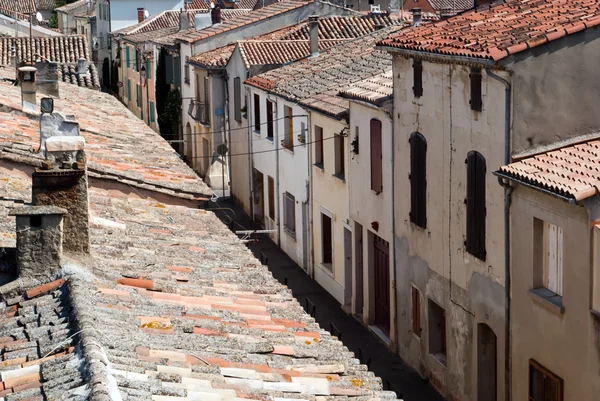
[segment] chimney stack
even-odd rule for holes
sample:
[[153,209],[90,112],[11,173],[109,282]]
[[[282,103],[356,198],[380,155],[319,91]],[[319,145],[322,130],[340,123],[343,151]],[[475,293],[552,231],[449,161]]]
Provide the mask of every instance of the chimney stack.
[[16,250],[17,272],[20,279],[30,278],[45,281],[56,279],[61,267],[63,243],[63,219],[67,211],[61,208],[52,206],[30,206],[13,209],[9,214],[16,217],[17,246]]
[[143,8],[137,8],[138,18],[138,23],[144,22],[145,18],[144,12],[146,10]]
[[422,12],[421,8],[413,8],[409,11],[411,11],[413,18],[413,26],[418,26],[421,24],[422,20]]
[[314,57],[319,55],[319,37],[318,39],[319,31],[318,33],[319,27],[319,16],[315,15],[311,15],[308,19],[309,31],[309,36],[310,54]]
[[22,105],[23,111],[36,111],[36,80],[37,68],[30,66],[24,66],[18,68],[19,74],[19,80],[21,87],[22,101]]
[[211,21],[213,25],[218,24],[220,24],[222,21],[221,9],[218,3],[211,9]]
[[189,17],[187,12],[182,9],[180,9],[179,18],[179,31],[181,31],[186,30],[190,28],[190,22]]
[[399,14],[400,10],[400,0],[391,0],[389,8],[390,14],[396,15],[394,14]]
[[38,61],[35,66],[37,70],[36,77],[36,86],[39,92],[50,96],[58,98],[59,96],[58,71],[58,64],[55,62],[51,62],[47,61]]
[[86,168],[86,158],[84,150],[85,142],[84,138],[79,135],[79,125],[75,121],[64,116],[59,113],[43,114],[41,123],[40,152],[44,152],[45,158],[41,167],[32,174],[32,202],[34,206],[52,206],[66,209],[68,213],[64,218],[63,245],[65,251],[77,253],[89,253],[89,223],[88,200],[88,186]]

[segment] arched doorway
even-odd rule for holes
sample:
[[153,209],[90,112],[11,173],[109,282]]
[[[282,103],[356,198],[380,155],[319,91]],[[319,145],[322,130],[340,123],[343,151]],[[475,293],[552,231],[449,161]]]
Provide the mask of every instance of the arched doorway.
[[477,387],[478,401],[497,401],[497,339],[495,334],[491,328],[485,323],[479,323],[477,326]]

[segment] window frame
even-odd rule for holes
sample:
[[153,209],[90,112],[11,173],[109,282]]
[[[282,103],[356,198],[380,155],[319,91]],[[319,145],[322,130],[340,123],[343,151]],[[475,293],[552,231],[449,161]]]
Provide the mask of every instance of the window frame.
[[267,176],[268,202],[269,203],[268,208],[268,215],[271,220],[275,221],[275,188],[274,181],[273,177],[269,176]]
[[409,178],[411,189],[411,209],[409,215],[411,223],[419,227],[427,229],[427,172],[426,168],[427,152],[427,140],[420,132],[413,132],[409,138],[410,150],[410,169]]
[[421,314],[421,306],[420,291],[415,285],[411,285],[412,313],[412,332],[416,337],[420,338],[422,333]]
[[315,161],[314,165],[320,168],[324,170],[324,153],[323,144],[324,146],[323,139],[323,128],[319,126],[315,125],[314,127],[315,137],[314,145],[315,157],[314,155]]
[[413,59],[413,94],[415,98],[423,97],[423,69],[422,60]]
[[[557,389],[557,401],[564,401],[564,383],[563,379],[546,368],[534,359],[529,359],[528,400],[531,401],[544,401],[549,398],[546,393],[548,387],[546,384],[546,378],[556,385]],[[533,383],[532,378],[534,370],[538,372],[543,375],[544,381],[544,393],[541,398],[536,399],[532,393],[533,388],[532,387]]]
[[241,81],[240,77],[235,77],[233,81],[234,103],[234,118],[237,122],[242,123],[241,98]]
[[[371,190],[378,194],[380,194],[383,190],[383,141],[382,132],[383,126],[380,120],[374,118],[370,120],[370,172]],[[378,131],[373,129],[378,126]],[[378,163],[375,162],[379,159]]]
[[284,200],[284,230],[286,233],[294,238],[296,237],[296,203],[294,195],[288,192],[284,192],[283,196]]
[[260,101],[260,95],[254,92],[253,96],[253,100],[254,122],[254,132],[260,134],[261,130]]
[[482,72],[481,68],[472,67],[469,74],[470,80],[470,102],[469,100],[471,110],[481,112],[483,107],[482,96]]
[[470,151],[465,161],[467,168],[466,199],[465,197],[466,213],[466,232],[465,247],[467,252],[480,260],[485,261],[487,256],[486,243],[487,205],[487,163],[485,157],[480,153],[476,151]]
[[267,134],[266,138],[272,141],[274,137],[274,116],[276,108],[276,103],[268,99],[266,99],[266,116],[267,130]]
[[345,177],[345,151],[344,136],[342,133],[334,134],[334,176],[344,181]]
[[[333,222],[333,217],[330,212],[322,209],[321,212],[321,264],[325,267],[332,271],[333,271],[333,259],[334,255],[333,238],[333,234],[334,229]],[[325,229],[327,222],[329,229],[329,238],[326,238],[325,232],[326,233]]]

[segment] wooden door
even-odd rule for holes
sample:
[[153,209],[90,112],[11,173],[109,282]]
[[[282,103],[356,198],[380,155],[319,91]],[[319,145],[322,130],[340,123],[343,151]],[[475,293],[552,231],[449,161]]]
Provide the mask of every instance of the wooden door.
[[374,264],[375,315],[375,320],[374,324],[386,334],[389,336],[390,332],[390,284],[389,261],[389,246],[388,242],[373,234]]

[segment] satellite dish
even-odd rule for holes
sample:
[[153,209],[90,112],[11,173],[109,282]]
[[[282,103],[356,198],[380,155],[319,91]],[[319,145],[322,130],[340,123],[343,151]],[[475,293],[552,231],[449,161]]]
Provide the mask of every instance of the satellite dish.
[[228,149],[226,145],[224,144],[222,144],[217,147],[217,153],[221,156],[225,156],[227,153]]
[[148,10],[144,10],[144,16],[146,19],[149,18],[150,14],[149,14]]
[[212,10],[215,6],[215,5],[211,0],[210,7]]
[[43,17],[41,13],[39,12],[37,12],[36,15],[36,20],[41,23],[43,21]]

